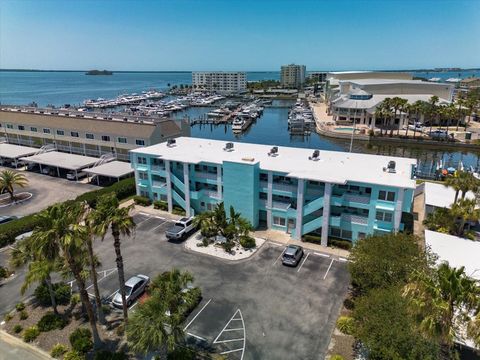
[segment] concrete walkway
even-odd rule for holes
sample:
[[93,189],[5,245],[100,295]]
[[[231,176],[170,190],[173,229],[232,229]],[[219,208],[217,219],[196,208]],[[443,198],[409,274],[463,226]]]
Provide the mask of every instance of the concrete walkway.
[[270,229],[267,230],[260,230],[253,232],[254,237],[262,238],[269,241],[286,245],[294,244],[295,245],[299,245],[306,249],[325,254],[338,258],[343,258],[347,259],[351,253],[347,250],[330,247],[325,247],[318,244],[308,243],[310,242],[304,242],[297,240],[291,238],[290,235],[284,232]]
[[0,360],[47,360],[54,359],[42,350],[35,347],[9,334],[2,330],[0,330]]

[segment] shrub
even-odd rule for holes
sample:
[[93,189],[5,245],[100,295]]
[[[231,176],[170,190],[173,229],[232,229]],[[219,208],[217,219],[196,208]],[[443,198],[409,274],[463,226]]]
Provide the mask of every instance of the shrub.
[[85,358],[84,354],[74,350],[73,350],[66,352],[63,358],[63,360],[85,360]]
[[0,267],[0,279],[6,278],[8,275],[8,271],[5,267],[1,266]]
[[150,206],[152,203],[150,199],[144,196],[139,196],[137,195],[133,197],[135,204],[143,206]]
[[153,202],[153,205],[155,209],[158,209],[166,211],[168,210],[168,203],[164,201],[158,200],[157,200]]
[[180,315],[182,319],[182,321],[186,320],[186,319],[189,315],[198,305],[201,302],[202,298],[202,293],[200,289],[201,288],[196,287],[192,289],[185,294],[185,302],[181,311]]
[[67,321],[60,315],[52,313],[54,312],[50,312],[42,316],[42,317],[37,324],[38,328],[41,332],[45,332],[50,331],[56,329],[61,329],[67,325]]
[[242,236],[240,239],[240,245],[245,249],[250,249],[255,247],[256,246],[256,242],[254,238],[249,236]]
[[303,241],[312,243],[319,244],[321,243],[321,236],[319,235],[311,234],[307,234],[302,237],[302,239]]
[[167,356],[167,360],[195,360],[197,357],[195,351],[189,348],[182,348],[178,347],[172,351],[168,352]]
[[8,322],[13,318],[13,314],[9,313],[7,313],[4,317],[4,321],[7,322]]
[[20,313],[20,320],[26,320],[29,316],[27,311],[25,310],[21,310]]
[[[55,294],[55,298],[58,305],[68,305],[70,301],[71,297],[71,289],[69,285],[64,283],[56,283],[52,284]],[[50,295],[48,288],[46,284],[42,283],[34,290],[34,295],[37,301],[43,306],[52,306]]]
[[12,221],[5,224],[0,225],[0,247],[2,247],[12,243],[15,241],[15,237],[24,233],[31,231],[35,228],[38,223],[38,219],[32,214]]
[[73,349],[74,350],[81,353],[85,353],[92,349],[93,347],[92,335],[90,330],[86,328],[78,328],[72,332],[69,337],[69,340]]
[[17,303],[15,307],[18,312],[19,312],[25,309],[26,306],[25,305],[23,302],[19,302],[21,303]]
[[225,251],[225,252],[230,253],[231,253],[232,250],[235,244],[234,245],[233,241],[225,241],[222,245]]
[[13,328],[13,330],[16,334],[20,333],[23,329],[23,328],[20,324],[16,324]]
[[109,315],[111,312],[111,308],[110,306],[106,304],[102,304],[101,308],[104,315]]
[[346,316],[340,316],[338,320],[337,321],[337,328],[343,333],[347,335],[352,335],[354,330],[354,321],[352,317]]
[[352,242],[348,240],[336,239],[329,239],[328,241],[328,245],[333,247],[342,248],[340,249],[350,250],[353,246]]
[[330,360],[344,360],[344,358],[340,355],[334,355],[330,357]]
[[68,351],[68,347],[62,344],[58,343],[57,344],[53,346],[50,352],[50,355],[54,358],[59,358]]
[[39,328],[38,330],[37,326],[32,326],[24,330],[23,336],[23,340],[26,342],[31,342],[35,340],[38,336],[40,333]]
[[172,210],[172,213],[176,215],[183,216],[187,215],[186,214],[185,210],[184,210],[181,208],[177,206],[174,206]]
[[75,306],[76,305],[81,301],[80,295],[79,293],[75,293],[71,295],[70,304]]
[[129,178],[120,181],[112,185],[111,186],[85,193],[79,196],[74,200],[79,201],[86,201],[91,207],[95,207],[98,198],[103,195],[109,193],[115,193],[118,199],[121,200],[136,194],[135,179],[133,178]]
[[125,331],[125,328],[124,323],[121,323],[116,329],[116,335],[120,337],[124,335]]
[[124,360],[128,359],[127,355],[125,353],[121,352],[112,352],[105,350],[101,350],[96,352],[94,356],[94,360]]

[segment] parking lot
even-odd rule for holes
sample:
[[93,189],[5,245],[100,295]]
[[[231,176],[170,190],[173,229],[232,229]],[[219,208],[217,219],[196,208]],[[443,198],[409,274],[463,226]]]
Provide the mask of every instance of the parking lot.
[[[230,359],[323,359],[330,339],[342,300],[346,292],[349,280],[345,261],[334,259],[322,254],[307,250],[300,264],[295,268],[282,266],[280,257],[285,247],[272,243],[267,243],[251,258],[233,263],[188,251],[184,248],[182,243],[171,243],[165,237],[165,231],[172,223],[166,219],[140,213],[133,216],[138,226],[133,237],[122,239],[122,254],[124,259],[126,279],[137,274],[144,274],[152,277],[174,267],[191,272],[195,277],[195,284],[202,289],[203,300],[188,318],[184,326],[189,341],[225,354]],[[99,286],[102,296],[111,298],[119,287],[112,238],[108,235],[103,242],[97,240],[95,247],[101,261]]]
[[[4,215],[23,216],[40,211],[53,204],[58,202],[62,202],[68,199],[73,199],[79,195],[99,188],[93,185],[80,183],[62,178],[59,178],[28,171],[19,170],[25,175],[29,182],[27,186],[22,189],[20,188],[16,191],[26,191],[32,193],[33,197],[28,201],[13,206],[9,206],[0,208],[0,215]],[[9,168],[0,167],[0,172]]]

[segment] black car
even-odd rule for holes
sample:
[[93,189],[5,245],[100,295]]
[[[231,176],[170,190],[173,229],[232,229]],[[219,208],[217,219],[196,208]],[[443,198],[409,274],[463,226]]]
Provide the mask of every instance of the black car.
[[17,219],[17,217],[15,216],[0,216],[0,224],[4,224]]

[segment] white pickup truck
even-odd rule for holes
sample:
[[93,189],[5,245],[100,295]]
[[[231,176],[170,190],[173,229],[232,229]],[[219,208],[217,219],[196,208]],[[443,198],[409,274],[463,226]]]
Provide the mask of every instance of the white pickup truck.
[[184,217],[186,218],[182,218],[175,223],[172,227],[167,230],[166,231],[166,235],[167,239],[172,240],[180,240],[182,239],[196,229],[194,224],[193,217],[188,218]]

